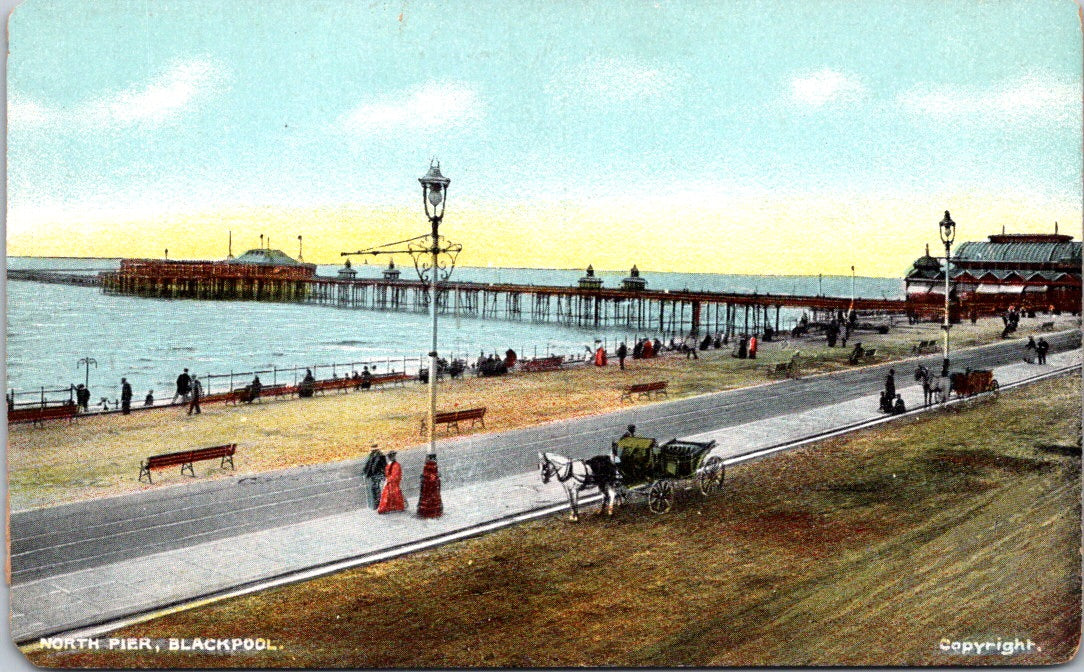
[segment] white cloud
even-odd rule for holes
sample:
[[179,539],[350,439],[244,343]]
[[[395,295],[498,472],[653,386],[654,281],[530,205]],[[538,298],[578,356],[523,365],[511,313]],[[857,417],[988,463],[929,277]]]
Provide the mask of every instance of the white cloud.
[[157,124],[162,123],[179,114],[193,103],[200,94],[220,87],[223,79],[220,69],[206,59],[173,64],[166,72],[149,82],[102,98],[90,104],[92,115],[104,121],[123,124],[142,123]]
[[177,117],[195,105],[199,97],[222,89],[225,81],[224,71],[214,63],[204,58],[175,63],[158,76],[146,82],[134,85],[125,90],[105,93],[93,99],[77,103],[70,107],[57,107],[13,93],[8,106],[9,119],[13,124],[29,126],[104,127],[141,125],[159,125]]
[[962,87],[924,86],[916,87],[898,96],[897,101],[904,110],[914,116],[940,121],[973,121],[983,123],[998,122],[1007,123],[1061,122],[1078,119],[1081,100],[1081,91],[1079,86],[1060,81],[1048,76],[1031,74],[1000,82],[990,87]]
[[654,67],[628,60],[612,58],[593,60],[563,71],[548,86],[549,93],[564,97],[600,99],[610,102],[627,102],[652,98],[662,95],[684,76],[679,70]]
[[433,82],[380,100],[364,103],[340,117],[339,126],[346,131],[360,135],[366,135],[378,132],[399,129],[430,131],[464,123],[480,118],[483,112],[480,98],[471,87],[458,83],[438,84]]
[[854,101],[862,97],[865,93],[865,88],[856,80],[837,71],[825,68],[817,72],[804,76],[794,78],[791,83],[791,92],[792,100],[799,103],[815,107],[822,107],[829,103]]

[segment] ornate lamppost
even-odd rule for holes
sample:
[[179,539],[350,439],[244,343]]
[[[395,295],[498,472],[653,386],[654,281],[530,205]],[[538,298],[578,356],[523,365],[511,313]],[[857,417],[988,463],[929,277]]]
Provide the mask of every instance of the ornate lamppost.
[[389,254],[402,253],[403,249],[386,249],[405,242],[421,282],[427,289],[431,323],[431,348],[428,354],[429,411],[428,415],[429,451],[423,473],[422,491],[417,513],[423,517],[436,517],[442,514],[439,493],[439,475],[436,465],[436,431],[435,427],[438,329],[437,312],[438,284],[447,280],[453,271],[457,257],[463,246],[450,241],[439,234],[439,227],[443,219],[448,188],[451,180],[441,175],[439,162],[431,162],[429,170],[419,181],[422,187],[423,206],[431,228],[430,234],[354,252],[343,252],[341,256]]
[[944,317],[942,328],[944,337],[942,377],[948,376],[950,363],[949,354],[950,310],[950,274],[951,246],[954,241],[956,223],[950,218],[950,213],[946,209],[944,217],[939,224],[940,237],[945,247],[945,265],[944,269],[945,279],[945,294]]
[[89,390],[89,369],[92,364],[96,369],[98,364],[95,358],[89,357],[83,357],[77,363],[77,368],[82,367],[86,367],[85,378],[85,387]]

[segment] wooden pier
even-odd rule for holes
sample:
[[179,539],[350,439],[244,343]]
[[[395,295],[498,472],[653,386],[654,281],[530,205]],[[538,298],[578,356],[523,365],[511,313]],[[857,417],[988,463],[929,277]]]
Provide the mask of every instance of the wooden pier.
[[[819,296],[729,293],[680,290],[613,289],[547,286],[495,283],[442,283],[438,288],[437,307],[440,314],[483,318],[555,323],[581,327],[619,327],[669,334],[701,333],[758,333],[767,325],[779,330],[781,308],[806,309],[820,313],[847,311],[852,307],[851,298]],[[398,280],[313,278],[304,302],[348,308],[427,313],[429,296],[426,286],[419,282]],[[852,308],[863,314],[902,315],[908,311],[905,300],[856,298]]]
[[[762,332],[766,325],[779,331],[782,308],[809,310],[814,318],[853,308],[849,297],[775,294],[547,286],[502,283],[442,282],[437,293],[438,312],[443,315],[550,323],[589,328],[622,328],[661,334],[720,333],[727,335]],[[99,286],[107,293],[142,296],[150,298],[185,298],[219,300],[256,300],[294,302],[342,308],[421,313],[429,312],[427,286],[416,280],[335,278],[293,273],[276,275],[239,265],[229,266],[228,273],[218,264],[212,269],[196,269],[191,262],[128,267],[126,272],[109,272],[98,275],[8,271],[8,278]],[[863,315],[904,315],[909,305],[902,299],[854,298],[853,309]]]

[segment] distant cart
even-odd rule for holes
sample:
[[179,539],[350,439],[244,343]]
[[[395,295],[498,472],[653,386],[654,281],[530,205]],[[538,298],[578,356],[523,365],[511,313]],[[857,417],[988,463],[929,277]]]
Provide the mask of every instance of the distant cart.
[[614,453],[619,461],[617,467],[622,477],[626,489],[623,494],[627,497],[632,493],[627,488],[650,484],[646,491],[648,506],[653,513],[662,514],[671,510],[675,500],[675,492],[678,487],[687,490],[696,487],[705,497],[722,489],[725,473],[722,457],[707,455],[716,445],[715,441],[701,442],[673,439],[661,445],[653,438],[633,436],[622,438],[613,443]]
[[955,372],[950,374],[951,385],[950,392],[954,392],[958,398],[972,396],[982,393],[991,393],[996,398],[999,394],[999,384],[991,370],[968,370],[964,372]]

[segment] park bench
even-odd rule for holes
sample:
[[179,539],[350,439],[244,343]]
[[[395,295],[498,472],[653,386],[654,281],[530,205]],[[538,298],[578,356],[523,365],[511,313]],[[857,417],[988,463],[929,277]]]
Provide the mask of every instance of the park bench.
[[1045,322],[1041,324],[1040,330],[1045,332],[1049,331],[1053,331],[1055,326],[1055,322],[1049,321],[1050,322]]
[[559,370],[564,362],[564,356],[551,356],[549,357],[527,360],[522,363],[522,367],[525,372],[535,372]]
[[865,351],[863,355],[863,359],[867,360],[871,360],[875,358],[877,351],[876,347]]
[[621,400],[629,399],[631,401],[633,395],[637,395],[638,398],[650,398],[653,393],[657,397],[660,395],[668,395],[667,389],[668,381],[656,381],[656,382],[636,384],[630,386],[625,389],[621,396]]
[[411,379],[411,377],[405,373],[399,372],[392,372],[387,374],[374,375],[371,380],[372,386],[398,384],[402,385],[407,381]]
[[919,354],[927,351],[936,350],[938,344],[937,340],[923,340],[912,347],[912,354]]
[[341,390],[346,394],[350,388],[357,387],[360,383],[360,379],[356,381],[350,378],[335,378],[316,381],[314,385],[314,392],[324,393],[329,390]]
[[149,457],[140,464],[139,482],[145,475],[150,485],[152,482],[150,470],[180,465],[182,476],[188,470],[190,476],[195,477],[193,463],[200,461],[215,459],[220,459],[220,467],[224,468],[228,464],[234,470],[233,456],[236,450],[236,444],[228,444],[212,447],[157,455]]
[[785,377],[789,375],[790,367],[790,362],[780,362],[773,365],[768,365],[768,373],[777,375],[781,374]]
[[[459,424],[460,421],[471,421],[471,428],[473,428],[477,422],[481,422],[483,428],[485,427],[484,420],[484,416],[486,412],[486,407],[477,407],[479,408],[466,409],[458,411],[440,412],[436,413],[434,419],[434,425],[438,425],[445,424],[449,426],[449,431],[454,426],[457,432],[460,433]],[[420,434],[424,434],[427,429],[427,418],[422,418],[421,424]]]
[[42,424],[47,420],[62,419],[68,419],[70,423],[77,414],[78,408],[73,402],[59,405],[48,406],[41,406],[19,409],[8,409],[8,424],[29,422],[35,425]]

